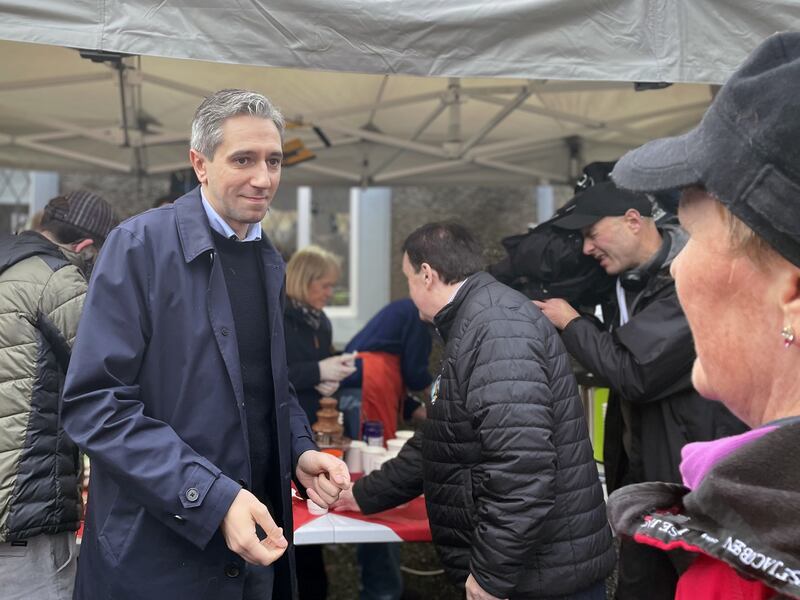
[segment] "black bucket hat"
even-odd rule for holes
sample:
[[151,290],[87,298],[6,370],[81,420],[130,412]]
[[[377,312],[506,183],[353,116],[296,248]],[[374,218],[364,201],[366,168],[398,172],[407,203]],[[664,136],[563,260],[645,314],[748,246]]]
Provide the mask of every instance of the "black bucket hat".
[[617,163],[611,177],[620,187],[639,192],[655,192],[701,184],[779,253],[795,265],[800,265],[800,32],[774,34],[757,47],[720,90],[698,126],[687,134],[653,141],[624,155]]

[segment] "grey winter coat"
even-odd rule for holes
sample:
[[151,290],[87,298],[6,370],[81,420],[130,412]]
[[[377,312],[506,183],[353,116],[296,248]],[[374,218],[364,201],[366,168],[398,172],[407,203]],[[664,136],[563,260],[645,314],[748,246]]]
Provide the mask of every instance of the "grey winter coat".
[[86,282],[81,272],[56,245],[37,233],[26,232],[17,236],[9,236],[0,240],[0,542],[24,540],[41,534],[52,534],[77,530],[80,518],[79,473],[78,450],[60,428],[61,416],[60,397],[70,353],[86,293]]

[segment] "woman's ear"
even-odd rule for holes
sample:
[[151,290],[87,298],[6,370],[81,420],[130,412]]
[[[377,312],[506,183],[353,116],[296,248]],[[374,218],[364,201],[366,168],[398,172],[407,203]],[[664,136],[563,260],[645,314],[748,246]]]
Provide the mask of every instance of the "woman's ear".
[[800,268],[786,262],[781,268],[778,280],[781,306],[784,318],[783,326],[789,326],[800,335]]

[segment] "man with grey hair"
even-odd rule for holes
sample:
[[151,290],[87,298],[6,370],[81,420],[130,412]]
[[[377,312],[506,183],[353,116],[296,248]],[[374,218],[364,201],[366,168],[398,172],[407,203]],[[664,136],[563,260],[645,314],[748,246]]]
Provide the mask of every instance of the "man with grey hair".
[[190,160],[201,185],[175,202],[130,219],[111,232],[96,267],[67,378],[64,395],[64,428],[92,460],[90,498],[74,596],[82,600],[292,598],[295,583],[292,551],[286,552],[292,532],[290,489],[291,480],[317,504],[327,507],[350,482],[345,463],[316,449],[307,419],[288,380],[283,329],[284,263],[259,226],[277,190],[281,172],[283,118],[264,95],[240,90],[221,90],[202,101],[193,121]]

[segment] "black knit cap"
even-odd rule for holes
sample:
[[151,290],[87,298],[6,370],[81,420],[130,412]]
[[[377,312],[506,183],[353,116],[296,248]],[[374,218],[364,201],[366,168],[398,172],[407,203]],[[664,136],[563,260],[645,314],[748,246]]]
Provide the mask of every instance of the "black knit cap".
[[64,197],[68,202],[55,202],[51,200],[44,209],[44,214],[47,219],[67,224],[85,233],[87,237],[99,243],[103,242],[110,232],[119,222],[111,206],[100,196],[88,191],[81,190],[68,193]]
[[795,265],[800,266],[800,111],[800,32],[775,34],[758,46],[722,87],[698,126],[682,136],[656,140],[626,154],[616,164],[611,176],[620,187],[641,192],[651,192],[701,185],[780,254]]

